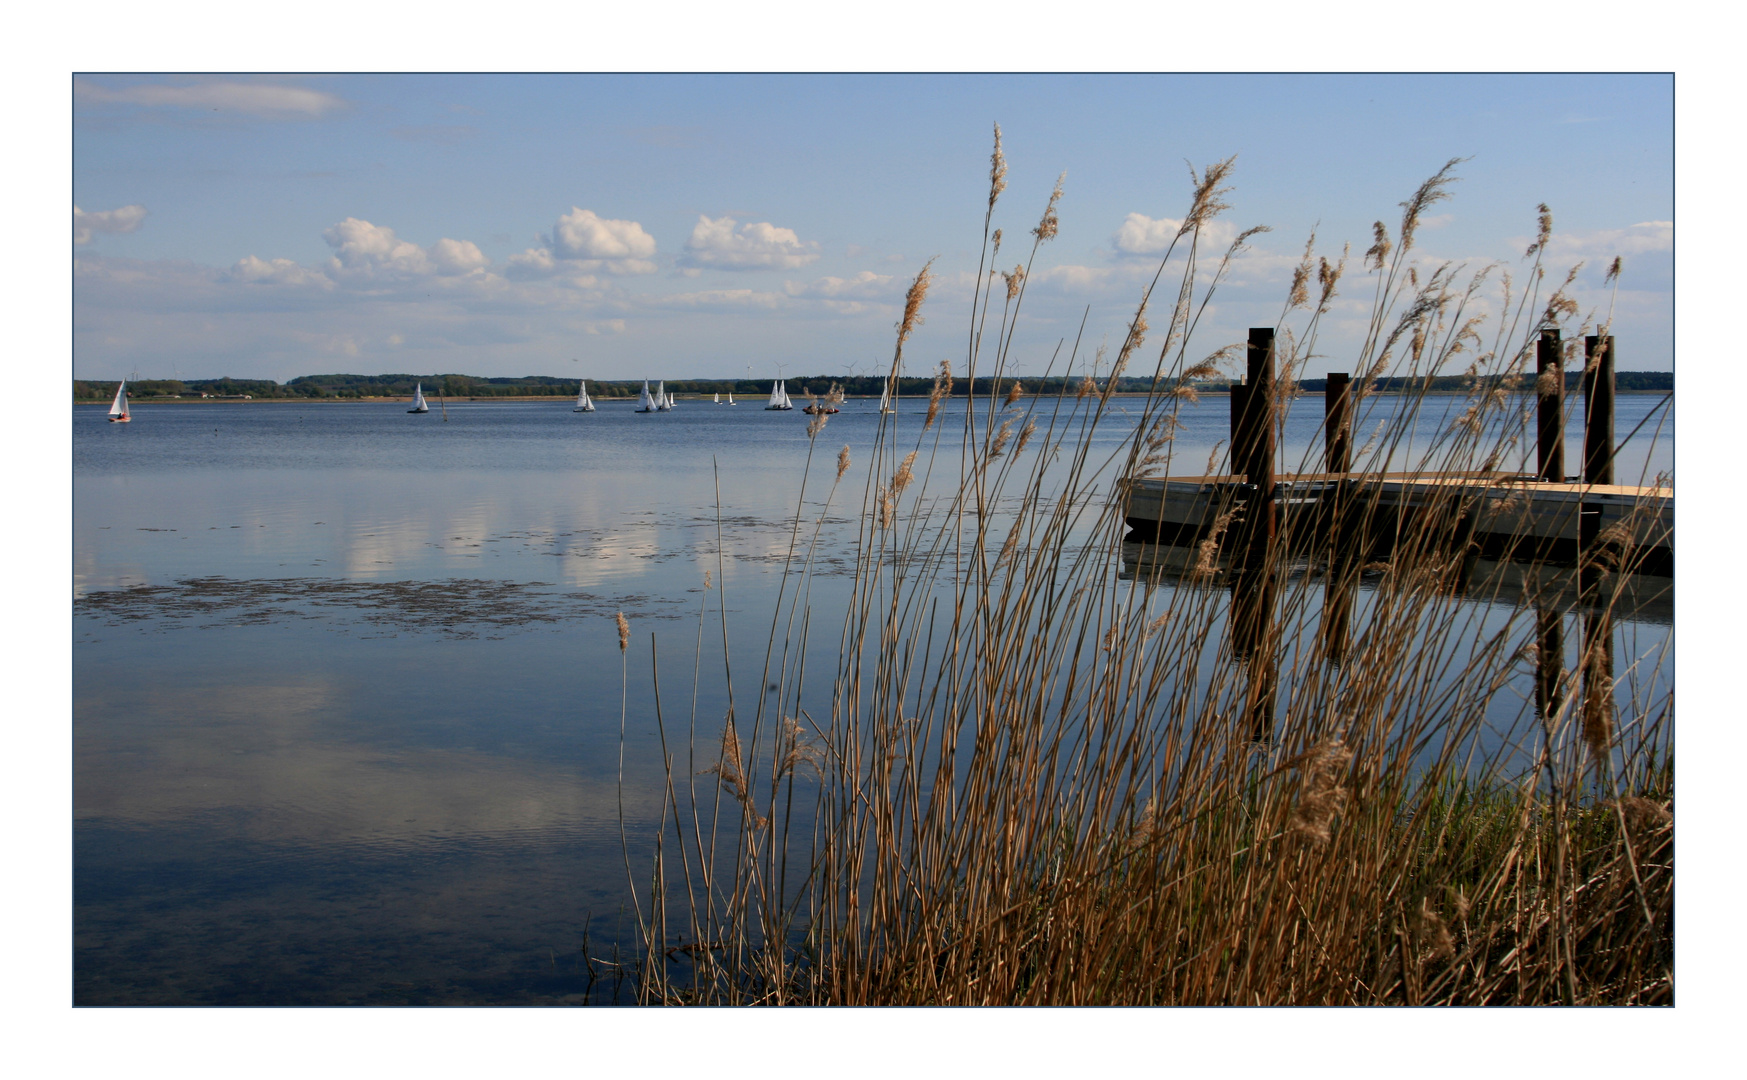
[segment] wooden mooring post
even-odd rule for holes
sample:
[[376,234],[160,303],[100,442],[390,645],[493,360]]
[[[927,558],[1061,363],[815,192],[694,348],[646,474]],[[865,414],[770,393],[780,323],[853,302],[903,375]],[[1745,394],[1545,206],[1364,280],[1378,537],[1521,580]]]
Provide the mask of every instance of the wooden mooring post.
[[1563,430],[1563,406],[1564,384],[1561,354],[1561,332],[1557,329],[1542,330],[1537,346],[1537,379],[1536,384],[1538,404],[1537,475],[1540,480],[1561,483],[1565,481]]
[[1236,570],[1230,581],[1232,593],[1231,630],[1235,652],[1248,660],[1247,710],[1252,737],[1262,741],[1272,734],[1278,676],[1272,628],[1276,586],[1271,559],[1276,527],[1275,477],[1276,435],[1273,328],[1250,328],[1246,380],[1241,389],[1233,387],[1232,471],[1244,474],[1242,520]]
[[[1602,506],[1584,503],[1579,513],[1579,602],[1583,606],[1582,683],[1581,716],[1585,740],[1597,758],[1598,778],[1602,773],[1601,758],[1612,739],[1614,656],[1612,607],[1601,595],[1604,568],[1609,551],[1602,541]],[[1585,337],[1585,366],[1582,378],[1585,419],[1583,483],[1593,485],[1614,484],[1615,338],[1592,335]]]
[[1604,338],[1592,335],[1585,338],[1586,363],[1582,378],[1585,415],[1585,436],[1583,482],[1594,485],[1612,485],[1614,481],[1613,445],[1615,373],[1614,339],[1611,335]]
[[1325,471],[1334,475],[1351,472],[1351,453],[1352,401],[1350,391],[1350,374],[1342,372],[1330,372],[1325,375]]
[[1273,328],[1251,328],[1249,332],[1246,381],[1241,393],[1233,396],[1234,422],[1232,454],[1233,471],[1245,474],[1245,502],[1242,528],[1244,565],[1252,569],[1266,565],[1268,549],[1275,534],[1275,483],[1274,462],[1276,454],[1275,392],[1273,372],[1274,332]]

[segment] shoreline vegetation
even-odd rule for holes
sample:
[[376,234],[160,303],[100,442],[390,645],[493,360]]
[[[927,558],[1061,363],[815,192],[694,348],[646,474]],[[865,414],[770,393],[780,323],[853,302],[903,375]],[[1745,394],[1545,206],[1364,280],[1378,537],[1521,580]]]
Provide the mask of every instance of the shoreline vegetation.
[[[266,380],[129,380],[129,398],[135,401],[168,400],[371,400],[394,401],[411,398],[416,385],[454,400],[545,400],[577,397],[580,381],[537,376],[510,379],[452,375],[303,376],[284,384]],[[847,397],[879,399],[883,377],[819,376],[787,379],[792,396],[825,396],[837,385]],[[771,380],[666,380],[668,391],[681,397],[734,393],[749,402],[769,394]],[[1375,393],[1464,393],[1471,389],[1472,378],[1454,375],[1425,378],[1385,377],[1375,380]],[[1618,392],[1672,392],[1673,372],[1616,372]],[[643,380],[591,380],[587,381],[591,399],[637,399]],[[114,381],[74,380],[73,393],[75,403],[111,402],[118,384]],[[927,398],[935,389],[931,378],[899,377],[896,392],[899,397]],[[1063,390],[1064,377],[1021,379],[1027,393],[1050,394]],[[1147,394],[1153,390],[1150,378],[1118,378],[1113,394]],[[987,397],[992,385],[986,378],[955,385],[951,397]],[[1198,393],[1229,393],[1230,379],[1198,379],[1185,382]],[[1525,393],[1534,390],[1533,375],[1496,379],[1500,388]],[[1299,391],[1322,393],[1324,378],[1297,379]],[[1578,390],[1580,371],[1566,375],[1567,393]]]
[[[666,767],[663,820],[633,847],[620,818],[641,948],[613,970],[645,1003],[914,1005],[1673,1004],[1673,640],[1614,668],[1613,608],[1642,557],[1628,529],[1587,539],[1578,558],[1582,611],[1536,587],[1478,605],[1457,586],[1465,552],[1450,539],[1467,510],[1456,487],[1393,524],[1387,550],[1367,553],[1288,514],[1276,533],[1258,504],[1231,498],[1186,559],[1125,540],[1124,486],[1140,479],[1223,470],[1172,456],[1181,409],[1232,355],[1193,346],[1195,323],[1254,230],[1209,249],[1203,229],[1228,208],[1232,159],[1195,171],[1181,226],[1111,357],[1062,341],[1048,382],[1011,377],[1030,261],[1058,232],[1059,180],[1012,271],[1000,270],[1002,229],[990,230],[1008,171],[996,127],[980,270],[962,357],[930,373],[927,415],[885,416],[863,462],[830,445],[827,415],[814,416],[770,626],[731,628],[728,575],[703,573],[696,631],[657,635],[619,615],[599,631],[652,654],[655,688],[623,686],[621,726],[654,722]],[[1609,342],[1610,310],[1583,312],[1568,292],[1577,272],[1544,266],[1553,217],[1542,205],[1537,238],[1517,267],[1418,266],[1414,234],[1454,180],[1455,159],[1414,191],[1361,257],[1308,242],[1266,351],[1288,387],[1308,364],[1342,366],[1316,352],[1318,323],[1341,292],[1370,298],[1370,328],[1350,364],[1358,417],[1385,374],[1426,395],[1426,372],[1463,369],[1469,408],[1430,442],[1409,439],[1418,410],[1403,407],[1353,457],[1353,473],[1490,471],[1536,439],[1537,403],[1556,399],[1559,379],[1534,376],[1538,344],[1558,330],[1566,377],[1584,366],[1583,335]],[[826,516],[847,516],[856,527],[848,602],[809,603]],[[1107,457],[1092,439],[1126,377],[1147,384],[1133,432]],[[889,374],[898,378],[932,278],[925,264],[908,291]],[[1346,510],[1366,535],[1378,507],[1360,484]],[[726,716],[697,715],[704,682],[727,697]],[[961,417],[938,406],[968,386],[976,395]]]

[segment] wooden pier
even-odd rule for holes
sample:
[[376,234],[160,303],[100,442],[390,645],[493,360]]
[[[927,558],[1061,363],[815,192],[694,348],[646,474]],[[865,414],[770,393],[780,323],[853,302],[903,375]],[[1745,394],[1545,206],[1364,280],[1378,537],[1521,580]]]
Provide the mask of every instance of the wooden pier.
[[[1585,429],[1581,476],[1564,474],[1562,352],[1557,331],[1545,331],[1538,345],[1536,472],[1371,472],[1352,470],[1353,394],[1348,375],[1330,373],[1325,401],[1325,473],[1276,476],[1276,407],[1272,329],[1250,331],[1247,380],[1232,387],[1230,473],[1129,481],[1120,492],[1130,533],[1124,546],[1122,575],[1132,580],[1185,576],[1220,581],[1231,593],[1228,621],[1231,650],[1248,668],[1243,712],[1258,742],[1273,738],[1279,681],[1279,641],[1271,632],[1281,576],[1301,569],[1322,577],[1318,636],[1323,658],[1339,666],[1353,656],[1355,597],[1373,571],[1387,570],[1397,559],[1437,568],[1437,589],[1489,600],[1509,598],[1534,610],[1536,711],[1552,729],[1573,706],[1587,731],[1611,729],[1615,617],[1672,619],[1673,488],[1617,485],[1613,465],[1613,338],[1587,338],[1583,378]],[[1577,669],[1565,669],[1567,615],[1580,635]]]
[[1251,330],[1248,382],[1233,387],[1230,461],[1244,472],[1131,481],[1125,488],[1125,516],[1133,541],[1176,547],[1196,545],[1224,527],[1220,548],[1231,557],[1259,553],[1281,535],[1293,550],[1339,545],[1366,559],[1387,557],[1395,540],[1420,518],[1463,555],[1575,566],[1586,553],[1606,548],[1629,560],[1638,573],[1673,575],[1674,507],[1672,488],[1614,484],[1612,338],[1586,340],[1584,475],[1565,477],[1558,331],[1543,333],[1538,366],[1554,375],[1540,380],[1537,472],[1368,473],[1350,471],[1352,407],[1348,377],[1330,372],[1325,407],[1325,460],[1337,471],[1275,476],[1272,330]]

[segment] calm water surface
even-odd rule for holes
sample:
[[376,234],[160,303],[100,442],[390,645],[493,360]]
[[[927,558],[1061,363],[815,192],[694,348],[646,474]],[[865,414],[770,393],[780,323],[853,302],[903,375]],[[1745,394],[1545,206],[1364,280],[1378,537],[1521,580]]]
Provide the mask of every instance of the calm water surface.
[[[824,510],[838,448],[849,443],[856,464],[826,515],[812,606],[840,613],[863,465],[879,418],[871,402],[848,402],[821,435],[810,475],[804,416],[686,401],[671,414],[637,415],[620,402],[579,417],[565,404],[460,404],[418,417],[393,404],[137,405],[132,425],[106,424],[103,406],[74,408],[74,999],[82,1004],[562,1003],[612,999],[601,964],[592,983],[584,954],[605,961],[631,926],[619,828],[621,804],[639,874],[660,806],[650,635],[659,643],[661,691],[669,732],[716,731],[726,702],[706,678],[694,701],[691,673],[707,570],[713,578],[702,648],[714,659],[724,647],[716,603],[726,603],[729,653],[750,665],[760,661],[805,474],[809,518]],[[1187,412],[1173,471],[1196,474],[1227,427],[1225,399],[1212,397]],[[1672,468],[1672,418],[1653,449],[1642,446],[1656,418],[1620,456],[1621,481]],[[1320,399],[1307,396],[1288,419],[1286,447],[1319,444]],[[1616,420],[1622,436],[1647,416],[1659,396],[1621,396]],[[625,783],[618,791],[621,671],[627,683]],[[1097,444],[1114,451],[1128,429],[1120,410]],[[621,657],[612,613],[631,619],[632,647]],[[1423,418],[1416,439],[1448,426],[1440,413]],[[900,424],[919,426],[921,404],[904,403]]]

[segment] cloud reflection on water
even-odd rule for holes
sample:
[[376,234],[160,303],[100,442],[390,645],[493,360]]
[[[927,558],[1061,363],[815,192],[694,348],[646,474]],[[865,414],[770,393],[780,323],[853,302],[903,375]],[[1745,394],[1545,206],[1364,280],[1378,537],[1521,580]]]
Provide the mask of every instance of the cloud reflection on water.
[[[617,832],[618,797],[613,776],[598,769],[470,749],[409,745],[346,736],[346,727],[363,722],[348,710],[356,692],[338,682],[313,678],[199,689],[151,688],[81,693],[75,713],[74,821],[160,828],[224,819],[227,832],[251,841],[297,846],[418,847],[460,839],[505,839]],[[639,783],[625,792],[625,813],[633,824],[646,824],[660,813],[658,789]]]

